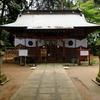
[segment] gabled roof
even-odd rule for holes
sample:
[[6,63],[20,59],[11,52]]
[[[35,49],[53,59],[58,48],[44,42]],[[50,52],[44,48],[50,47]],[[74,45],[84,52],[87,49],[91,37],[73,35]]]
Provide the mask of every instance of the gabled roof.
[[57,10],[49,11],[51,10],[47,11],[49,10],[45,11],[46,10],[42,11],[33,11],[27,10],[29,11],[23,11],[22,14],[20,14],[15,22],[13,23],[2,25],[2,27],[26,27],[28,29],[64,29],[62,28],[67,29],[72,29],[76,27],[95,27],[99,25],[89,23],[85,20],[84,16],[80,10]]

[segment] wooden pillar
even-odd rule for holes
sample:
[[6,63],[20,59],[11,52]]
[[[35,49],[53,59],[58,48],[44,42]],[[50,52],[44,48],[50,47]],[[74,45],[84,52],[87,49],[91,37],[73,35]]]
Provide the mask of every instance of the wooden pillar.
[[62,51],[63,55],[62,53],[63,59],[63,63],[65,60],[65,39],[62,40],[63,44],[63,53]]
[[81,62],[80,51],[78,51],[78,65],[81,65]]
[[89,60],[88,59],[88,64],[91,65],[90,62],[90,49],[89,52],[88,50],[89,54],[88,58]]
[[36,39],[36,62],[38,62],[38,39]]

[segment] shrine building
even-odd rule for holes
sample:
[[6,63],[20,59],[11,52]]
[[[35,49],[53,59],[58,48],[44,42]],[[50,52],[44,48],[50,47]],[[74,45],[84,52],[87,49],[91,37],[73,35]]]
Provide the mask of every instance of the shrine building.
[[95,24],[88,23],[85,19],[84,14],[83,16],[82,11],[77,9],[78,10],[26,10],[21,12],[18,16],[17,20],[13,23],[2,25],[1,24],[0,28],[7,30],[5,31],[8,31],[14,35],[14,41],[15,47],[19,47],[19,49],[24,49],[28,50],[28,57],[32,57],[32,59],[36,62],[70,62],[70,59],[74,57],[76,57],[77,59],[78,53],[78,49],[82,49],[82,48],[86,49],[87,47],[87,38],[86,38],[88,34],[97,30],[100,30],[100,26]]

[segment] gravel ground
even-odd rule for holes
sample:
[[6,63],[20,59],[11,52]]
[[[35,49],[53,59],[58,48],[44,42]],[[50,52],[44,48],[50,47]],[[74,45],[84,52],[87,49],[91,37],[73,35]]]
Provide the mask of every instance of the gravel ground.
[[11,97],[23,83],[25,80],[30,74],[32,70],[29,69],[29,67],[19,66],[19,64],[11,63],[5,63],[7,64],[3,64],[3,71],[5,75],[6,75],[9,80],[10,78],[10,81],[3,85],[0,85],[0,100],[10,100]]
[[[99,69],[99,65],[98,64],[96,65],[90,66],[84,65],[86,66],[71,67],[65,71],[69,72],[68,73],[70,77],[74,83],[76,87],[81,95],[83,99],[84,100],[100,100],[100,86],[99,86],[92,81],[92,79],[95,79],[98,73]],[[98,63],[98,57],[94,57],[93,59],[95,59]]]
[[[100,86],[99,86],[92,81],[92,79],[95,79],[97,75],[99,69],[99,65],[97,64],[98,65],[88,66],[89,65],[82,66],[84,65],[80,66],[75,66],[71,67],[65,71],[69,72],[68,73],[70,77],[74,83],[76,87],[81,95],[83,99],[84,100],[100,100]],[[4,63],[3,66],[3,71],[6,76],[10,79],[10,81],[3,85],[0,85],[0,100],[9,100],[11,97],[23,83],[25,80],[30,74],[33,70],[30,70],[29,67],[20,66],[19,64],[13,63]],[[94,59],[98,62],[98,57],[91,57]]]

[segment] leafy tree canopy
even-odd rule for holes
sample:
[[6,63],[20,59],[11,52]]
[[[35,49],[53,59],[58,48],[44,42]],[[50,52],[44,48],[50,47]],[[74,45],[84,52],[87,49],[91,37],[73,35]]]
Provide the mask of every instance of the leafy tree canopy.
[[[99,50],[99,48],[100,47],[96,46],[100,44],[98,43],[100,40],[100,30],[96,31],[92,33],[88,34],[87,38],[88,42],[88,48],[91,49],[91,54],[96,55]],[[98,42],[97,43],[97,41],[98,41]]]
[[[86,20],[90,23],[96,24],[100,24],[100,1],[98,0],[81,0],[81,1],[77,3],[75,7],[72,8],[75,9],[78,7],[80,8],[85,16]],[[95,45],[98,43],[96,42],[100,40],[100,30],[99,30],[97,31],[96,31],[92,33],[88,34],[87,38],[88,42],[88,48],[91,49],[91,53],[94,55],[96,55],[99,50],[99,47]]]
[[77,7],[72,8],[75,9],[80,5],[80,9],[81,9],[85,16],[87,21],[91,23],[100,24],[100,7],[97,5],[96,4],[93,0],[90,0],[84,3],[83,1],[78,2],[76,6]]
[[71,0],[31,0],[33,1],[29,4],[32,4],[30,9],[41,10],[53,10],[56,9],[54,10],[61,9],[72,9],[70,8],[74,5],[73,4]]
[[1,3],[1,24],[6,23],[10,23],[15,21],[17,17],[20,12],[20,10],[26,6],[27,5],[27,1],[25,0],[1,0],[0,5]]
[[96,44],[96,45],[100,45],[100,40],[98,40]]
[[[23,7],[24,9],[27,4],[27,1],[25,0],[1,0],[0,3],[0,24],[5,24],[10,23],[15,21],[17,17],[20,12],[20,11]],[[4,30],[0,30],[0,39],[4,41],[6,46],[11,46],[12,42],[11,44],[9,40],[10,33]]]

